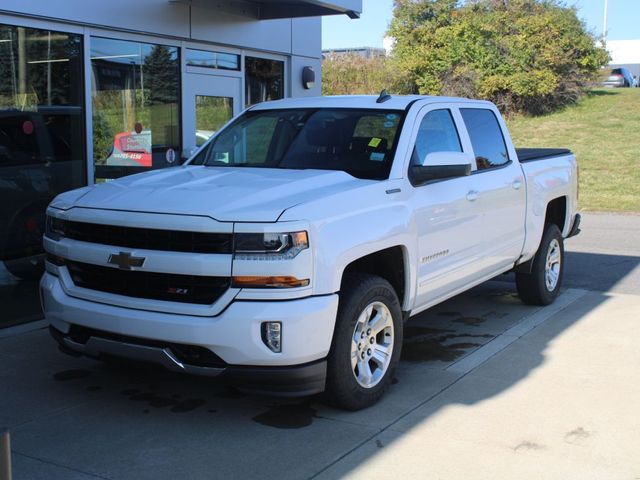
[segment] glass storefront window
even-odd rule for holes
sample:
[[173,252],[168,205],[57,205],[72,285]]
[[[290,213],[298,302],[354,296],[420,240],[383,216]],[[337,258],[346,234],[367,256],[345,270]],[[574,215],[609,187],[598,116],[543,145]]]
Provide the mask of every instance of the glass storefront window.
[[284,62],[262,58],[250,57],[245,57],[245,74],[246,100],[247,106],[266,101],[275,100],[284,98]]
[[91,50],[93,119],[93,150],[96,182],[103,181],[151,169],[175,166],[180,150],[180,66],[178,48],[169,46],[91,37]]
[[186,49],[186,61],[187,65],[215,69],[233,70],[240,71],[240,59],[239,55],[191,49]]
[[0,25],[0,301],[4,309],[0,321],[0,328],[40,318],[41,314],[37,283],[43,272],[42,238],[46,205],[59,193],[82,186],[86,183],[86,171],[84,138],[82,36],[46,30]]
[[197,95],[195,104],[196,112],[196,146],[200,147],[218,130],[228,122],[233,116],[233,98]]

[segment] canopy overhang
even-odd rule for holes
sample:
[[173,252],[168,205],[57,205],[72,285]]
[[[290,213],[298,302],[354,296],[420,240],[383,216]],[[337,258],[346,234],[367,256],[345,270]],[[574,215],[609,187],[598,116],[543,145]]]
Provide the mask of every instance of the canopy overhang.
[[362,8],[362,0],[169,0],[178,3],[184,3],[221,10],[238,15],[260,19],[260,20],[304,17],[313,17],[331,15],[346,15],[353,19],[359,18]]

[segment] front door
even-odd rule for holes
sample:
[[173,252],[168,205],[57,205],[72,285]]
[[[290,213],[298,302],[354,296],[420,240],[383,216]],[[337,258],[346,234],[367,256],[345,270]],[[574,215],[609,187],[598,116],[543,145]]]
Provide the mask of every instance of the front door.
[[[415,214],[418,242],[418,272],[415,311],[420,311],[477,279],[482,255],[480,232],[483,228],[477,204],[469,193],[477,189],[477,176],[471,175],[431,182],[414,188],[412,201]],[[420,114],[412,164],[421,164],[429,153],[461,152],[468,153],[471,162],[470,146],[466,138],[460,135],[456,124],[461,122],[457,110],[436,106],[427,106]]]
[[242,84],[240,78],[234,77],[217,76],[204,74],[188,73],[185,80],[185,85],[183,89],[183,124],[184,144],[183,156],[188,157],[195,147],[200,147],[217,131],[233,117],[241,112],[241,92]]

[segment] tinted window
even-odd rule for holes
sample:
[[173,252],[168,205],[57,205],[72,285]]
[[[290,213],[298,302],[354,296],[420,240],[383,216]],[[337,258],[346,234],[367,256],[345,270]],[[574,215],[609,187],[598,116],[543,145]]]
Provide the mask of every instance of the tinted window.
[[453,119],[451,113],[448,109],[430,111],[423,119],[420,125],[413,154],[412,163],[417,164],[421,164],[429,153],[438,152],[462,152],[462,149],[457,130]]
[[149,169],[175,165],[176,153],[180,151],[179,97],[180,93],[180,65],[177,47],[92,37],[91,42],[93,121],[93,149],[96,181],[115,178]]
[[251,111],[244,114],[222,132],[196,157],[192,163],[213,166],[257,167],[268,168],[342,170],[358,178],[375,179],[388,178],[397,136],[403,112],[375,110],[329,109],[295,109],[291,110]]
[[61,32],[4,25],[0,25],[0,302],[4,309],[0,321],[0,328],[18,323],[42,318],[38,292],[38,281],[43,272],[42,237],[45,226],[45,207],[58,193],[86,185],[85,136],[83,106],[84,94],[82,36]]
[[231,54],[190,49],[186,49],[186,59],[187,65],[215,69],[240,70],[240,59],[239,55]]
[[483,109],[461,109],[461,113],[468,131],[476,158],[477,166],[479,170],[493,167],[503,165],[509,161],[507,150],[500,126],[495,115],[491,110]]
[[284,98],[284,62],[280,61],[251,57],[245,57],[245,72],[246,100],[247,106],[266,101],[276,100]]

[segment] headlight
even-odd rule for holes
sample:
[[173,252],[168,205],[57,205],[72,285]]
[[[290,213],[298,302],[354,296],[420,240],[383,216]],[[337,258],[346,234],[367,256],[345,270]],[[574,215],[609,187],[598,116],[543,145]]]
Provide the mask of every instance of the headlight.
[[62,237],[64,237],[65,232],[64,231],[65,221],[59,218],[47,215],[46,220],[46,224],[45,235],[51,239],[58,240]]
[[240,260],[285,260],[294,258],[302,251],[310,247],[306,230],[301,232],[283,233],[236,233],[234,236],[234,258]]

